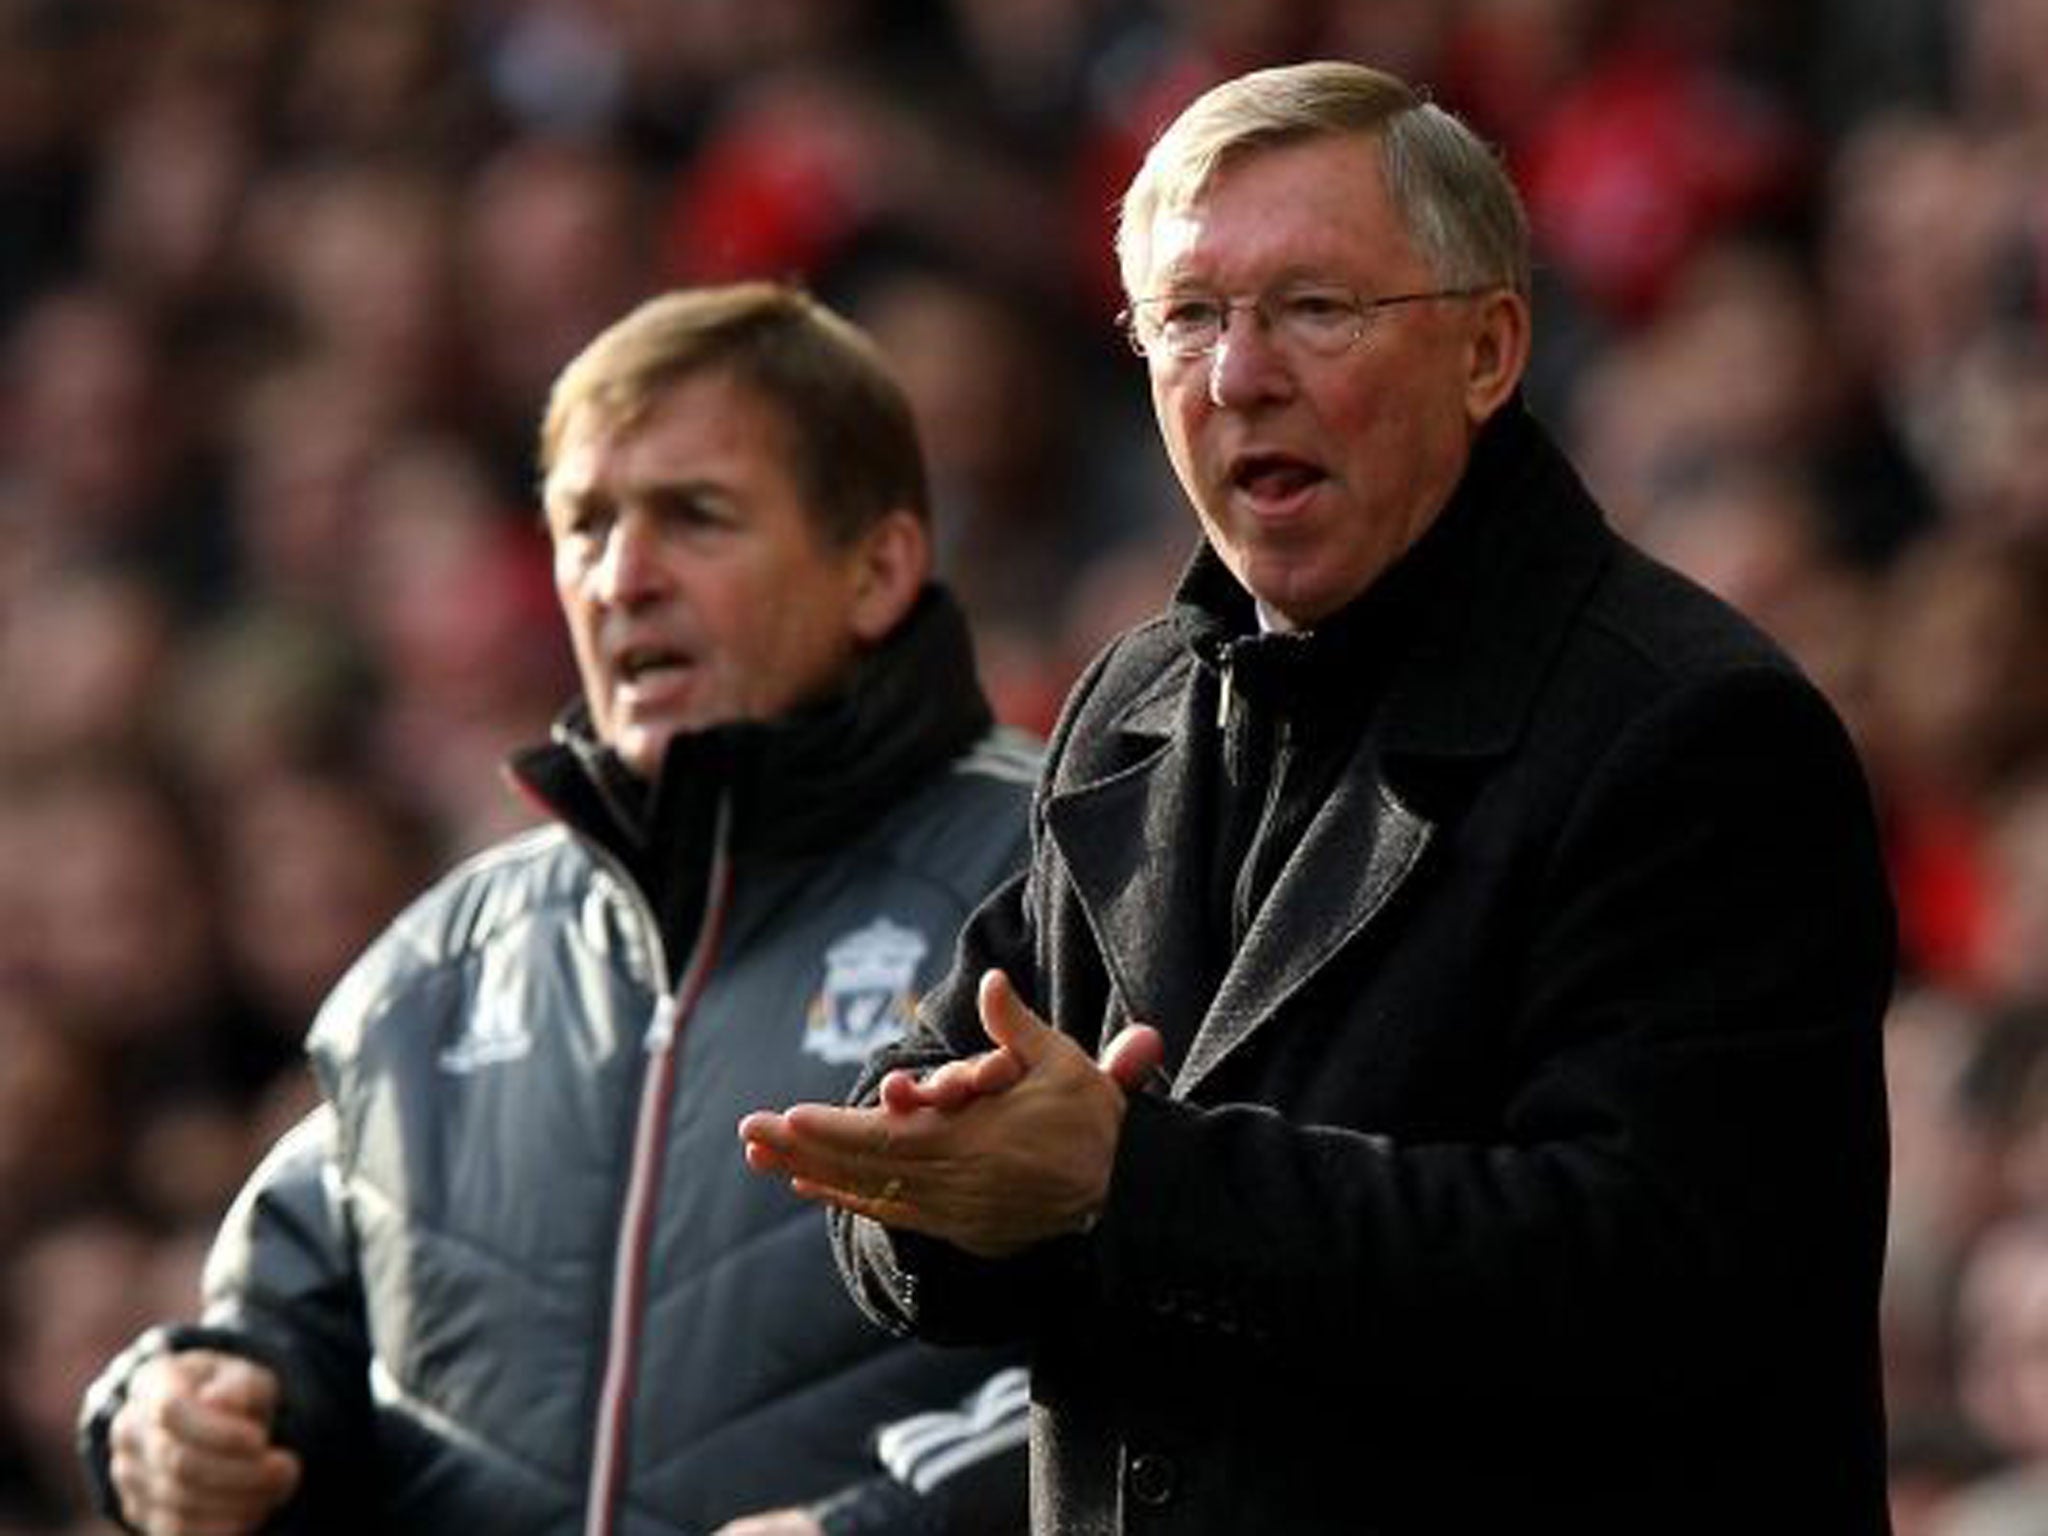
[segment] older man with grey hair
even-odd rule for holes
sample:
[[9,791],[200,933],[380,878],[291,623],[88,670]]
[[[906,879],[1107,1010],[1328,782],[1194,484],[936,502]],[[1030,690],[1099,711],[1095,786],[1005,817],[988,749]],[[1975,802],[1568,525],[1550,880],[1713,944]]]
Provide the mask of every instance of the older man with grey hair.
[[1167,610],[1109,644],[1068,699],[1035,801],[1031,866],[969,923],[951,981],[926,1001],[916,1033],[872,1063],[854,1104],[757,1112],[740,1125],[751,1165],[832,1206],[843,1271],[873,1316],[936,1341],[1024,1340],[1033,1352],[1035,1528],[1044,1532],[1883,1532],[1887,1527],[1875,1309],[1884,1242],[1887,1131],[1879,1032],[1892,974],[1892,921],[1864,779],[1829,705],[1770,641],[1721,603],[1619,541],[1519,395],[1531,334],[1526,235],[1513,187],[1482,143],[1399,81],[1355,64],[1308,64],[1235,78],[1199,98],[1159,139],[1126,198],[1119,254],[1159,426],[1204,540]]

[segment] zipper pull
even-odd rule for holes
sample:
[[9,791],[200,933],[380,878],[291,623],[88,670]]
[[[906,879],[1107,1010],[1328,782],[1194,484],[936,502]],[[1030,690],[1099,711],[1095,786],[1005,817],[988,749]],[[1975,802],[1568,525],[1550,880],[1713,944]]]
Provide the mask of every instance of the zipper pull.
[[1218,711],[1216,723],[1218,730],[1227,732],[1232,712],[1233,696],[1233,674],[1238,642],[1232,641],[1222,649]]
[[643,1040],[644,1050],[651,1055],[667,1050],[673,1042],[677,1023],[678,1005],[674,995],[664,992],[657,998],[653,1014]]

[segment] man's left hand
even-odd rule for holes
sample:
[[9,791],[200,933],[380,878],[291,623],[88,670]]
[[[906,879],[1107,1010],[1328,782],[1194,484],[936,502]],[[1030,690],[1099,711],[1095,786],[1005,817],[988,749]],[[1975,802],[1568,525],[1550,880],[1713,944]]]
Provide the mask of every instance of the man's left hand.
[[992,1052],[939,1070],[936,1093],[885,1081],[879,1106],[859,1109],[813,1104],[748,1115],[739,1126],[748,1165],[756,1171],[786,1177],[797,1195],[944,1240],[980,1257],[1003,1258],[1041,1241],[1087,1228],[1105,1201],[1129,1089],[1155,1067],[1162,1051],[1156,1031],[1136,1026],[1113,1041],[1101,1064],[1025,1006],[1001,971],[985,974],[976,1000]]

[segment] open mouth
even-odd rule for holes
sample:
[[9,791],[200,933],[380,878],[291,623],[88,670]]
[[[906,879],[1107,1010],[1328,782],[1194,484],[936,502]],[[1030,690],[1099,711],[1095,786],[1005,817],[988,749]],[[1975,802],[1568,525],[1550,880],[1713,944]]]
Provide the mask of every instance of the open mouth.
[[1280,453],[1247,454],[1232,465],[1228,481],[1234,489],[1262,503],[1281,503],[1297,498],[1328,477],[1320,468],[1304,460]]
[[630,688],[654,686],[681,677],[694,665],[694,658],[682,649],[665,645],[649,644],[628,647],[617,653],[614,663],[615,672],[622,684]]

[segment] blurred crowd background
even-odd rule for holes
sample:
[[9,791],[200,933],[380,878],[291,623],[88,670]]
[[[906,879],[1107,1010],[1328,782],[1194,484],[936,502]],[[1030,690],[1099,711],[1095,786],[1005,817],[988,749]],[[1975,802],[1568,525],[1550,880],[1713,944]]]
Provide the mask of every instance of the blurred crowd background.
[[1378,63],[1425,84],[1502,147],[1530,201],[1541,265],[1532,401],[1631,536],[1734,600],[1798,654],[1853,724],[1875,785],[1901,908],[1903,966],[1889,1036],[1897,1147],[1885,1324],[1899,1536],[2048,1532],[2048,5],[2048,0],[48,0],[0,0],[0,1533],[88,1531],[69,1445],[80,1384],[142,1321],[190,1311],[204,1239],[254,1156],[309,1100],[296,1040],[338,970],[411,893],[452,861],[531,817],[496,775],[505,749],[538,736],[573,688],[534,508],[531,436],[549,378],[577,346],[636,299],[668,286],[757,275],[800,279],[875,331],[911,388],[936,476],[945,571],[972,611],[989,685],[1008,719],[1042,729],[1084,657],[1163,594],[1194,538],[1153,437],[1141,369],[1114,331],[1113,200],[1155,129],[1201,87],[1247,66],[1332,54]]

